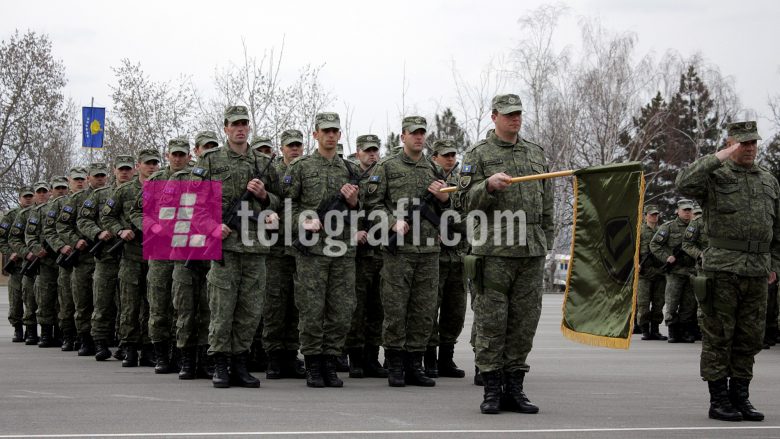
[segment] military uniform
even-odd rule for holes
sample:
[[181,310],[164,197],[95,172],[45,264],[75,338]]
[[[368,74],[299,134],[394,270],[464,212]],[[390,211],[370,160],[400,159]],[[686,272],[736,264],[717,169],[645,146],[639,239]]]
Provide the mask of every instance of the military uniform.
[[[711,397],[710,418],[729,420],[763,420],[764,416],[755,410],[749,400],[749,383],[753,376],[754,357],[761,350],[767,302],[767,275],[780,269],[780,186],[775,178],[759,165],[741,166],[730,159],[721,160],[715,155],[707,155],[697,160],[677,176],[676,185],[680,193],[697,198],[704,210],[704,217],[709,243],[701,254],[702,274],[709,281],[697,289],[703,337],[701,360],[701,375],[708,383]],[[746,143],[760,139],[753,121],[728,124],[729,138],[745,147]]]
[[[9,271],[8,290],[9,309],[8,314],[9,323],[14,327],[14,336],[12,340],[15,342],[24,342],[23,325],[24,307],[22,297],[22,276],[20,272],[24,256],[19,254],[13,266]],[[19,213],[23,209],[20,205],[5,213],[0,221],[0,251],[9,258],[11,254],[15,252],[9,241],[11,230]],[[33,195],[33,191],[31,187],[27,186],[22,186],[19,192],[20,197]]]
[[[517,411],[535,413],[539,409],[529,402],[523,391],[524,376],[530,368],[526,360],[531,349],[540,316],[542,303],[542,281],[545,256],[553,244],[553,183],[549,180],[538,180],[509,185],[504,191],[488,192],[488,178],[494,174],[503,172],[511,176],[533,175],[549,172],[543,148],[518,136],[514,143],[503,141],[493,132],[487,138],[470,147],[466,152],[460,175],[464,212],[481,211],[485,212],[524,211],[526,219],[526,243],[522,246],[518,237],[496,236],[497,232],[505,235],[509,226],[495,223],[499,219],[488,214],[486,239],[481,246],[472,241],[471,255],[464,264],[467,272],[481,272],[481,278],[472,279],[475,296],[474,304],[476,364],[485,382],[485,399],[481,408],[486,413],[497,413],[496,401],[501,395],[501,373],[507,381],[503,392]],[[492,103],[493,111],[507,118],[523,109],[518,95],[495,96]],[[500,245],[494,244],[498,237]]]
[[[304,242],[306,254],[295,250],[296,270],[294,277],[296,305],[299,311],[299,322],[301,351],[305,357],[307,373],[307,385],[311,387],[331,386],[336,387],[343,385],[336,373],[336,357],[342,353],[355,305],[355,249],[350,244],[350,227],[345,227],[341,234],[326,234],[327,226],[323,221],[323,229],[318,232],[316,242],[308,247]],[[300,216],[303,211],[320,209],[329,198],[338,195],[342,187],[350,181],[353,171],[349,164],[337,155],[329,159],[324,157],[317,149],[308,156],[300,157],[291,163],[284,178],[283,187],[284,197],[290,198],[292,206],[291,216],[284,219],[292,225],[293,237],[302,238]],[[316,124],[319,130],[340,128],[339,116],[334,113],[319,113],[316,118]]]
[[[679,217],[665,223],[659,227],[649,245],[650,250],[659,261],[663,262],[666,273],[665,303],[666,307],[664,318],[669,331],[668,341],[672,343],[683,342],[695,342],[694,329],[696,314],[696,303],[689,277],[694,273],[694,259],[687,255],[682,249],[683,237],[688,226],[688,221]],[[678,209],[692,209],[692,204],[690,200],[680,200],[677,204]],[[669,256],[675,256],[675,262],[671,264],[666,262]]]
[[[38,338],[36,314],[37,306],[34,289],[35,273],[27,273],[21,277],[21,284],[22,298],[24,311],[22,320],[25,327],[25,344],[32,345],[37,344],[39,340]],[[28,263],[26,257],[30,251],[25,239],[25,231],[29,215],[35,205],[32,205],[19,210],[13,223],[10,228],[8,240],[9,245],[13,252],[17,253],[21,259],[20,266],[23,266]]]
[[[666,279],[664,274],[660,269],[663,263],[657,259],[651,251],[649,246],[659,226],[651,227],[647,222],[643,222],[640,231],[640,271],[637,302],[637,321],[642,330],[644,340],[666,340],[667,338],[660,333],[659,326],[664,320],[663,311],[665,299],[665,293]],[[656,205],[646,205],[644,214],[660,214]]]

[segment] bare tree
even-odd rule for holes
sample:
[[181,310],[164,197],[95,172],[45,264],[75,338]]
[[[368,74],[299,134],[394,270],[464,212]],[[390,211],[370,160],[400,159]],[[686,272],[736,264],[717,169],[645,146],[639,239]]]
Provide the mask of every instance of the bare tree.
[[468,137],[474,141],[484,138],[486,133],[490,126],[491,103],[494,96],[502,92],[506,84],[506,76],[500,66],[501,62],[494,59],[489,61],[482,69],[476,82],[472,83],[465,80],[459,71],[454,60],[451,63],[451,73],[455,91],[455,108]]

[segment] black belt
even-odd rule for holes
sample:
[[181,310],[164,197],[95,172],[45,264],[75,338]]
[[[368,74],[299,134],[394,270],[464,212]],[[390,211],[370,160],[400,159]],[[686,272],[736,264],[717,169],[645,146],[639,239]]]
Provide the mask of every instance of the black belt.
[[769,253],[770,249],[770,242],[750,241],[743,241],[714,238],[709,238],[709,246],[722,249],[752,253]]

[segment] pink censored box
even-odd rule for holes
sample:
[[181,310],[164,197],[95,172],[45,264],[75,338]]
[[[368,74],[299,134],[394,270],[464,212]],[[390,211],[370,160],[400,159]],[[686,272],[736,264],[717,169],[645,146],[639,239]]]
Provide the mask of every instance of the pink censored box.
[[221,198],[222,190],[220,181],[148,181],[143,183],[143,256],[145,260],[218,260],[222,259],[221,221]]

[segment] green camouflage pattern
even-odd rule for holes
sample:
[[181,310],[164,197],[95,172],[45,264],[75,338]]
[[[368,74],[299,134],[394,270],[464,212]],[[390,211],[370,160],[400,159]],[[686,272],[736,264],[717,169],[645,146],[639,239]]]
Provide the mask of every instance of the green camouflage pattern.
[[294,283],[294,274],[296,270],[296,262],[294,256],[280,255],[269,255],[266,259],[266,269],[268,274],[266,281],[266,293],[262,316],[263,323],[262,336],[263,348],[268,352],[278,350],[297,351],[299,347],[299,335],[298,330],[299,314],[295,304]]
[[377,346],[382,345],[382,326],[384,318],[384,312],[380,295],[381,281],[380,273],[383,264],[381,255],[360,255],[360,249],[356,261],[355,292],[356,306],[352,318],[350,327],[345,344],[345,348],[362,348],[366,345]]

